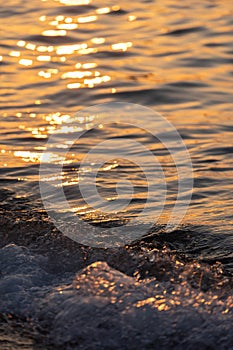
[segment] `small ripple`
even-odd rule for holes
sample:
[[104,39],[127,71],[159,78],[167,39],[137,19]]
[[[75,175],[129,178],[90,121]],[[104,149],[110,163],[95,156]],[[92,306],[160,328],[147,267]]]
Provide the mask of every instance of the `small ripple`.
[[65,6],[57,7],[51,11],[51,16],[58,15],[65,15],[67,14],[72,15],[76,15],[85,14],[88,12],[96,10],[97,7],[93,5],[79,5],[77,6]]
[[177,36],[186,35],[186,34],[199,32],[205,30],[206,30],[206,28],[202,26],[196,26],[198,27],[193,27],[178,29],[170,31],[164,34],[161,35],[172,35]]
[[47,36],[41,35],[37,34],[39,35],[31,35],[24,37],[24,40],[30,42],[42,43],[52,45],[56,45],[73,43],[77,43],[77,38],[72,37],[71,35],[67,36]]

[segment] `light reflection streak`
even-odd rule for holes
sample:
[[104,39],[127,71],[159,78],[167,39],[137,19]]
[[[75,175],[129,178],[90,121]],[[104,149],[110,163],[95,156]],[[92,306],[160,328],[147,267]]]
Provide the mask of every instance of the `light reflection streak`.
[[129,22],[131,22],[137,19],[137,17],[133,15],[129,15],[128,18]]
[[74,53],[74,52],[79,50],[81,49],[85,49],[87,48],[87,44],[83,43],[81,44],[67,45],[59,46],[57,47],[56,52],[59,55],[65,55],[63,54],[70,55]]
[[53,46],[46,46],[40,45],[42,46],[39,46],[35,49],[39,52],[43,52],[41,53],[48,52],[53,52],[54,49]]
[[105,38],[95,38],[91,39],[91,42],[95,44],[99,44],[97,45],[102,44],[105,42]]
[[50,72],[40,71],[38,74],[39,76],[44,78],[47,79],[51,78],[51,74],[52,75]]
[[78,23],[87,23],[91,22],[96,21],[98,17],[94,15],[91,16],[81,17],[80,17],[77,19]]
[[[89,69],[97,67],[97,64],[92,62],[93,63],[85,63],[81,65],[80,63],[76,64],[76,68],[78,68],[82,67],[84,69]],[[79,67],[77,66],[80,65]]]
[[65,17],[65,23],[72,23],[73,19],[71,17],[67,17],[66,19]]
[[58,70],[56,69],[48,69],[45,71],[42,70],[38,72],[38,74],[41,78],[42,77],[47,79],[52,77],[51,76],[58,73]]
[[50,114],[45,116],[44,119],[52,125],[53,124],[61,125],[61,124],[69,122],[71,119],[70,115],[62,115],[58,112],[56,113]]
[[67,83],[67,88],[70,89],[78,89],[82,86],[81,85],[80,83],[69,83],[68,85]]
[[[100,50],[95,47],[91,47],[86,43],[59,45],[37,45],[31,42],[27,42],[24,40],[20,40],[16,43],[18,47],[31,51],[40,53],[36,55],[35,60],[27,57],[23,57],[17,62],[26,68],[38,62],[61,62],[65,63],[70,55],[77,54],[81,56],[95,54]],[[119,11],[121,6],[115,5],[111,7],[107,6],[95,9],[95,14],[91,14],[86,16],[72,16],[58,15],[49,19],[45,14],[39,17],[40,21],[49,25],[54,27],[53,29],[45,28],[42,31],[41,35],[49,37],[66,36],[68,35],[69,31],[75,30],[79,27],[78,23],[82,24],[94,22],[98,20],[98,15],[104,15],[109,13],[112,11]],[[91,71],[99,65],[93,62],[85,63],[76,63],[74,68],[86,70],[86,71],[77,70],[79,71],[71,70],[67,72],[61,72],[59,77],[62,79],[78,79],[78,81],[69,82],[66,86],[67,89],[94,88],[97,85],[108,82],[112,79],[109,74],[102,74],[98,71]],[[52,79],[54,74],[59,74],[59,69],[39,69],[36,75],[47,80]],[[111,45],[112,50],[126,51],[132,46],[132,42],[121,42]],[[91,2],[88,0],[56,0],[64,5],[70,6],[71,5],[86,5]],[[106,39],[103,37],[95,37],[90,38],[90,42],[95,45],[100,45],[105,43]],[[18,57],[22,55],[22,52],[18,51],[12,51],[8,54],[13,57]],[[136,16],[128,16],[128,20],[134,20]],[[116,93],[116,89],[112,88],[112,93]],[[37,133],[35,137],[39,137]],[[50,54],[53,52],[53,56]]]
[[20,59],[19,62],[20,65],[27,66],[31,66],[33,64],[33,60],[29,59]]
[[67,35],[67,31],[65,30],[46,30],[42,32],[42,35],[45,36],[49,36],[53,37],[58,36],[65,36]]
[[26,44],[26,42],[22,40],[20,40],[17,42],[17,46],[22,47],[24,47]]
[[[44,84],[53,79],[59,79],[59,83],[65,81],[65,87],[70,90],[75,89],[82,89],[93,88],[98,85],[110,82],[112,78],[108,72],[104,72],[100,69],[96,70],[99,65],[97,56],[97,62],[93,62],[93,58],[82,60],[81,56],[92,55],[107,49],[102,44],[106,43],[106,38],[99,36],[90,37],[87,42],[80,42],[72,44],[65,44],[67,41],[60,38],[53,40],[52,38],[69,36],[71,30],[75,31],[86,24],[95,22],[102,18],[101,16],[120,10],[120,6],[117,5],[113,6],[105,6],[91,10],[94,11],[87,15],[62,15],[51,16],[43,15],[39,17],[40,24],[42,28],[39,34],[50,39],[45,39],[40,42],[33,42],[33,39],[28,41],[24,40],[18,40],[16,49],[9,52],[9,57],[16,58],[16,62],[25,70],[35,66],[37,79],[40,81],[44,80]],[[71,116],[58,113],[47,114],[39,117],[44,121],[45,125],[36,125],[32,127],[23,122],[22,113],[18,112],[16,115],[22,122],[19,128],[28,132],[36,139],[45,139],[59,128],[59,132],[66,133],[73,132],[73,128],[67,125],[71,120]],[[39,155],[40,147],[35,152],[23,151],[16,151],[14,156],[21,159],[26,162],[34,162],[39,161]],[[132,46],[132,42],[119,42],[108,46],[108,50],[115,50],[126,51]],[[55,0],[63,5],[70,6],[88,5],[90,0]],[[86,128],[89,121],[78,121],[86,126],[79,125],[79,132]],[[37,121],[38,116],[37,113],[32,112],[27,115]],[[37,106],[43,103],[39,98],[32,102]],[[137,18],[134,16],[129,16],[124,20],[127,22]],[[73,60],[76,56],[80,62],[74,61],[71,66],[69,60]],[[110,87],[109,90],[112,94],[116,92],[115,88]],[[0,56],[0,62],[4,57]],[[94,46],[98,45],[98,49]],[[54,68],[50,68],[52,64]]]
[[103,82],[107,82],[111,80],[111,77],[109,76],[104,76],[100,77],[96,77],[92,79],[86,79],[84,80],[84,84],[88,86],[89,88],[93,88],[94,86],[102,83]]
[[110,13],[111,9],[108,7],[103,7],[105,8],[100,8],[96,10],[96,13],[99,14],[105,14]]
[[20,56],[20,52],[18,51],[11,51],[9,54],[10,56],[15,57],[19,57]]
[[85,72],[79,71],[72,71],[74,72],[69,72],[62,74],[61,78],[64,79],[70,78],[75,79],[75,78],[80,79],[81,79],[86,76],[91,76],[92,74],[92,72],[88,71],[83,71]]
[[52,20],[54,21],[49,22],[49,25],[53,26],[57,26],[58,25],[58,21],[56,20]]
[[124,43],[122,42],[120,43],[112,44],[112,49],[114,50],[118,50],[127,51],[128,48],[132,47],[133,43],[132,45],[132,42],[128,42]]
[[33,162],[31,163],[39,162],[41,158],[41,154],[39,153],[27,151],[15,151],[14,154],[15,157],[19,157],[22,158],[23,161],[28,162]]
[[46,17],[47,16],[43,15],[39,17],[39,20],[42,22],[46,21]]
[[39,55],[41,56],[37,56],[37,60],[40,61],[47,62],[51,61],[51,56],[47,55]]
[[25,47],[30,50],[34,51],[36,47],[36,45],[31,43],[27,43]]
[[87,55],[91,53],[95,53],[98,52],[97,48],[85,48],[87,49],[82,49],[77,52],[81,55]]

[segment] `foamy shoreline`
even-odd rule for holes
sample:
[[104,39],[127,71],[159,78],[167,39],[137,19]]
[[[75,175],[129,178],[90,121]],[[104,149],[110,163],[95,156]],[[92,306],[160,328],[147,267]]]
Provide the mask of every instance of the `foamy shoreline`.
[[28,329],[27,337],[31,339],[28,349],[39,347],[57,349],[197,349],[230,349],[233,341],[231,327],[233,316],[232,277],[223,274],[221,264],[212,266],[195,261],[187,261],[173,252],[155,237],[131,245],[126,248],[112,249],[95,249],[82,246],[63,236],[56,230],[43,213],[31,211],[28,203],[21,202],[1,206],[0,222],[1,226],[1,237],[0,264],[1,270],[0,291],[1,297],[0,310],[5,320],[2,324],[6,330],[6,318],[9,322],[8,330],[16,318],[20,329]]

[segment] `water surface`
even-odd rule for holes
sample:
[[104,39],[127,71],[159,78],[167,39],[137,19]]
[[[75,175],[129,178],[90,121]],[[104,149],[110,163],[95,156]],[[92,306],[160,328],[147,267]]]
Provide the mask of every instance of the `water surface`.
[[[203,239],[197,243],[198,253],[210,259],[232,260],[232,239],[233,210],[232,187],[233,183],[232,138],[233,129],[232,108],[232,3],[227,0],[195,1],[185,4],[175,0],[121,2],[78,0],[42,1],[36,0],[32,2],[10,0],[0,9],[1,45],[0,59],[1,79],[0,101],[1,131],[0,152],[1,186],[16,193],[12,198],[30,198],[32,207],[36,205],[39,196],[38,181],[38,166],[49,135],[57,131],[65,135],[67,131],[67,125],[75,119],[75,113],[83,108],[100,103],[118,101],[137,103],[148,106],[164,115],[177,128],[190,152],[193,164],[195,184],[191,206],[182,224],[189,229],[198,231]],[[85,135],[72,161],[78,167],[81,157],[98,141],[107,139],[111,136],[124,140],[125,135],[145,144],[155,151],[166,173],[169,192],[167,208],[173,205],[177,186],[174,177],[175,167],[167,153],[155,144],[151,136],[132,129],[127,130],[122,126],[107,125]],[[143,208],[147,195],[147,185],[137,166],[131,163],[113,160],[99,176],[98,185],[103,194],[110,198],[114,197],[117,178],[122,177],[133,180],[137,187],[136,197],[124,215],[128,220]],[[76,212],[96,223],[109,220],[85,209],[78,193],[73,191],[77,175],[68,163],[64,170],[64,185]],[[90,129],[90,119],[80,123],[80,131]]]

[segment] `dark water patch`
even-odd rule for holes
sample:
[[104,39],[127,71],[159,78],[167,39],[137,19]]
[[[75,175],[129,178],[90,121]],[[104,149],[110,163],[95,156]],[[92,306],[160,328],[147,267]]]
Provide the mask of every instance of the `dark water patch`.
[[194,88],[208,87],[209,85],[205,83],[201,82],[187,81],[176,81],[178,82],[170,83],[169,86],[172,86],[180,88],[191,88],[196,87]]
[[96,52],[93,56],[99,59],[117,59],[127,57],[132,57],[136,55],[135,52],[131,52],[129,51],[125,52],[121,51],[117,52],[118,51],[107,51],[103,50],[103,51]]
[[[15,177],[26,176],[27,176],[30,171],[31,176],[32,175],[34,175],[38,174],[39,168],[39,166],[37,165],[27,165],[29,166],[19,167],[8,167],[7,169],[1,168],[0,171],[0,175],[4,175],[14,174]],[[5,191],[4,188],[3,191]],[[2,189],[1,190],[2,192]]]
[[88,4],[89,5],[80,5],[74,6],[76,5],[66,6],[60,6],[52,10],[51,11],[51,16],[54,16],[54,12],[57,15],[61,14],[62,15],[66,14],[69,15],[79,15],[86,14],[89,12],[94,11],[98,8],[96,6]]
[[[200,188],[205,187],[209,188],[209,186],[217,185],[215,186],[217,186],[219,182],[219,179],[216,179],[212,177],[213,178],[209,177],[200,177],[202,176],[198,177],[198,179],[194,179],[195,182],[194,185],[195,188]],[[195,171],[197,172],[201,171],[197,169]],[[208,196],[208,193],[207,194]]]
[[79,43],[79,39],[75,37],[75,38],[71,36],[53,36],[35,35],[29,35],[25,37],[22,39],[30,42],[41,43],[52,45],[57,45],[75,43]]
[[[6,66],[10,65],[10,63],[5,61],[0,61],[0,66]],[[8,72],[6,72],[6,74],[11,74]],[[5,73],[4,72],[4,74],[5,74]]]
[[[67,90],[63,90],[61,89],[58,93],[46,95],[46,98],[54,102],[61,102],[63,106],[63,110],[65,110],[65,108],[68,108],[73,106],[77,108],[77,105],[85,105],[90,99],[91,92],[87,89],[77,89],[71,90],[68,94]],[[93,97],[96,98],[96,97],[97,96]]]
[[218,128],[221,130],[226,132],[229,133],[233,132],[233,125],[227,124],[228,125],[223,125],[219,124],[221,125],[218,124]]
[[232,171],[233,169],[233,165],[232,167],[228,167],[227,166],[223,167],[211,167],[207,168],[211,171],[222,172]]
[[219,161],[219,159],[215,158],[217,159],[212,159],[198,160],[198,163],[205,163],[203,164],[208,163],[206,164],[211,163],[215,163]]
[[52,81],[41,81],[43,82],[38,82],[33,84],[33,83],[22,85],[18,86],[17,90],[18,89],[20,90],[24,89],[25,90],[33,88],[41,88],[45,87],[49,84],[50,85],[56,85],[58,81],[50,82]]
[[14,95],[13,93],[5,93],[1,94],[1,96],[6,97]]
[[[18,146],[22,144],[28,144],[32,145],[39,143],[41,143],[41,140],[38,138],[30,137],[25,135],[25,132],[18,133],[17,136],[12,132],[13,133],[7,132],[9,133],[5,133],[5,135],[8,135],[4,143],[6,145],[10,145],[13,141],[15,146]],[[15,137],[8,137],[9,135],[10,135],[14,135]]]
[[215,42],[209,42],[211,43],[206,43],[205,46],[208,47],[224,47],[228,45],[228,43],[227,42],[223,43],[224,42],[219,43]]
[[233,152],[233,147],[229,146],[230,147],[226,147],[222,146],[223,147],[214,147],[208,150],[206,150],[206,153],[209,155],[225,155],[232,154]]
[[[16,104],[14,100],[12,101],[7,101],[12,103],[13,104],[9,105],[0,106],[0,110],[20,110],[22,109],[24,111],[29,109],[30,110],[34,110],[36,108],[35,103],[29,103],[25,104],[22,103],[18,104],[17,102]],[[49,102],[42,102],[44,103],[40,105],[40,109],[42,108],[51,106]]]
[[12,45],[8,44],[1,43],[0,46],[0,48],[11,49],[12,49]]
[[182,66],[197,67],[213,67],[217,66],[221,63],[222,64],[232,64],[232,60],[230,59],[220,57],[218,58],[208,57],[210,58],[203,58],[197,57],[189,58],[185,57],[187,58],[180,58],[180,64],[184,65]]
[[179,92],[174,88],[169,88],[169,86],[167,87],[162,87],[158,89],[141,90],[141,91],[136,90],[121,92],[117,92],[115,95],[120,99],[129,101],[132,100],[132,96],[139,102],[143,104],[154,105],[165,104],[163,103],[170,104],[175,104],[184,103],[184,101],[196,101],[196,99],[192,96],[181,96]]
[[205,30],[206,30],[206,28],[202,26],[199,26],[195,27],[190,27],[186,28],[178,29],[168,32],[165,34],[162,35],[169,35],[180,36],[185,35],[191,33],[201,32]]
[[189,52],[187,51],[179,50],[181,51],[166,51],[162,53],[153,54],[152,57],[160,57],[175,56],[186,54]]
[[8,10],[10,9],[4,9],[6,10],[1,9],[0,14],[0,18],[4,18],[3,19],[12,17],[21,15],[27,12],[28,11],[22,11],[15,9]]
[[128,13],[127,11],[121,8],[114,10],[109,12],[108,16],[109,15],[114,16],[119,16],[124,15]]
[[[233,50],[226,50],[225,53],[231,55],[233,55]],[[231,72],[231,74],[232,74],[232,73]]]
[[[210,38],[214,37],[216,38],[224,36],[223,37],[229,36],[230,37],[232,36],[232,32],[231,30],[221,31],[218,32],[217,30],[214,31],[213,29],[211,32],[210,30],[207,34],[207,37],[211,37]],[[225,41],[225,38],[224,39]]]

